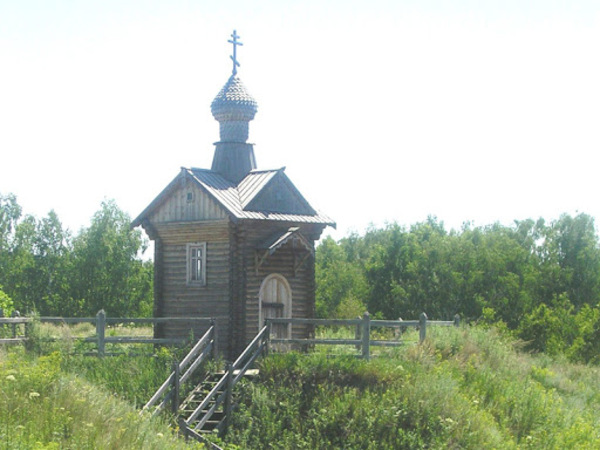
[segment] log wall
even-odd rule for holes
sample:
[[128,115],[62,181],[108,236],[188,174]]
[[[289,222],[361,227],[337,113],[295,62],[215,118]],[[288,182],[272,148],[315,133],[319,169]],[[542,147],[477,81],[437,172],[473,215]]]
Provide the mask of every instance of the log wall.
[[[219,221],[153,224],[161,242],[160,248],[161,254],[156,255],[162,269],[160,298],[155,299],[161,302],[155,309],[162,315],[178,317],[183,316],[198,316],[219,318],[217,323],[218,327],[219,346],[223,352],[228,353],[231,332],[229,323],[231,294],[231,274],[230,223],[226,220]],[[206,242],[206,284],[202,286],[187,283],[187,243]],[[189,329],[180,324],[165,324],[163,329],[164,337],[178,337],[189,333]],[[195,336],[200,336],[206,331],[206,327],[193,330]]]
[[[294,268],[307,251],[302,245],[294,246],[291,240],[279,248],[257,268],[256,260],[257,250],[271,237],[285,233],[291,226],[300,226],[300,231],[311,243],[319,238],[325,225],[262,220],[245,220],[234,222],[227,212],[199,187],[185,179],[179,188],[157,208],[144,224],[144,228],[155,242],[155,316],[192,316],[217,317],[219,347],[226,357],[232,358],[241,352],[259,330],[259,293],[262,282],[270,274],[277,273],[285,277],[290,285],[292,293],[292,318],[313,318],[315,286],[313,257],[308,257],[301,266]],[[187,244],[206,242],[206,286],[187,284]],[[180,324],[164,324],[159,333],[163,338],[189,336],[190,331]],[[304,324],[293,324],[292,338],[307,338],[312,329]],[[206,329],[193,329],[195,337],[202,335]]]
[[[266,258],[260,267],[256,271],[256,250],[266,239],[279,233],[284,233],[290,226],[301,226],[301,233],[313,242],[320,236],[323,226],[310,226],[291,223],[273,222],[262,222],[258,227],[256,221],[239,225],[243,230],[244,242],[240,244],[244,247],[243,257],[246,270],[246,286],[244,299],[245,309],[244,333],[246,342],[250,341],[259,330],[259,293],[262,282],[268,275],[276,273],[285,277],[290,285],[292,293],[292,318],[313,318],[315,311],[314,299],[315,291],[314,260],[312,256],[305,260],[303,264],[295,270],[294,266],[306,252],[305,248],[298,246],[294,247],[291,240],[281,247],[272,255]],[[292,338],[307,338],[313,328],[302,324],[292,326]]]

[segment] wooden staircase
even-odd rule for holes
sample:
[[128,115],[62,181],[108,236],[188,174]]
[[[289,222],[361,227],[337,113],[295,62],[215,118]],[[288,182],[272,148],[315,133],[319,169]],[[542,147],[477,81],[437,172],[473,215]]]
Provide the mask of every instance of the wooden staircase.
[[[226,415],[224,401],[226,393],[224,383],[219,383],[225,374],[222,370],[221,372],[211,373],[193,389],[189,393],[179,407],[179,412],[178,416],[181,418],[188,418],[187,426],[200,433],[217,433],[222,429]],[[198,410],[196,417],[193,421],[188,419]],[[214,391],[213,396],[209,395]],[[207,420],[202,420],[205,416]],[[203,401],[208,398],[207,402]]]
[[[164,409],[167,403],[171,403],[172,411],[177,417],[180,431],[187,437],[191,437],[207,445],[214,450],[220,449],[206,437],[216,433],[221,437],[226,434],[235,406],[233,400],[234,388],[243,377],[255,377],[259,371],[250,369],[257,358],[268,350],[268,329],[266,325],[233,363],[228,364],[225,370],[209,374],[186,394],[184,399],[180,402],[181,385],[190,378],[194,371],[207,357],[216,344],[214,331],[209,330],[198,342],[181,363],[175,365],[174,370],[171,374],[142,410],[140,414],[146,411],[153,411],[153,415]],[[163,398],[162,402],[155,406],[160,398]],[[180,375],[189,366],[182,376]]]
[[[228,382],[227,377],[230,375],[225,371],[219,371],[219,372],[208,374],[205,379],[192,389],[181,403],[178,409],[178,416],[181,418],[187,418],[186,425],[198,433],[207,434],[215,433],[222,434],[227,421],[227,411],[233,412],[236,408],[235,397],[235,391],[231,391],[231,397],[229,400],[227,389]],[[242,378],[251,379],[258,375],[258,370],[248,370],[242,374]],[[239,376],[240,370],[235,370],[231,373],[233,377]]]

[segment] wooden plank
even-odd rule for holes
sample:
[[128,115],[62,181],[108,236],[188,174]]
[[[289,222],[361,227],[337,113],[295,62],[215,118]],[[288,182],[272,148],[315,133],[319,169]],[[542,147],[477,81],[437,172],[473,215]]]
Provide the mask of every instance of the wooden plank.
[[205,324],[210,324],[212,317],[185,317],[166,317],[144,318],[107,318],[106,322],[111,324],[122,323],[159,323],[188,322],[195,322]]
[[14,344],[23,343],[28,339],[26,338],[9,338],[3,339],[5,338],[1,339],[0,340],[0,344]]
[[350,339],[321,339],[301,338],[299,339],[295,338],[285,339],[271,338],[270,341],[271,343],[276,344],[280,343],[285,344],[289,343],[296,344],[304,344],[311,345],[315,344],[328,345],[343,345],[354,346],[362,344],[362,340]]
[[16,317],[14,318],[0,318],[0,325],[5,324],[14,324],[12,325],[19,324],[24,324],[32,322],[32,318],[26,317]]
[[93,317],[69,318],[63,317],[39,317],[39,321],[43,323],[63,323],[67,324],[88,323],[95,323],[97,318]]
[[318,326],[352,326],[357,325],[362,323],[364,321],[361,319],[322,319],[300,318],[272,318],[267,319],[274,324],[285,324],[289,323],[294,324],[308,324]]
[[455,322],[453,321],[437,321],[427,320],[427,325],[446,326],[455,326]]
[[187,342],[186,339],[161,338],[143,337],[116,336],[115,336],[110,337],[105,337],[104,340],[105,343],[132,344],[175,344]]
[[370,343],[371,346],[395,347],[404,345],[407,343],[404,341],[398,341],[388,340],[390,341],[371,340]]
[[[384,327],[408,327],[419,326],[419,321],[414,320],[412,321],[393,321],[375,320],[371,320],[371,326]],[[431,323],[429,320],[427,324]]]

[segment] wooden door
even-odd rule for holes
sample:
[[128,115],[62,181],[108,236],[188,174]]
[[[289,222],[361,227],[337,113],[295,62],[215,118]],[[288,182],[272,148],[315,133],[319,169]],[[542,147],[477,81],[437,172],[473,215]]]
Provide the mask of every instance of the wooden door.
[[[278,274],[271,274],[265,278],[261,286],[259,295],[260,301],[260,329],[264,324],[266,318],[291,318],[291,290],[286,278]],[[284,324],[274,324],[272,330],[272,335],[277,338],[291,338],[291,326]]]

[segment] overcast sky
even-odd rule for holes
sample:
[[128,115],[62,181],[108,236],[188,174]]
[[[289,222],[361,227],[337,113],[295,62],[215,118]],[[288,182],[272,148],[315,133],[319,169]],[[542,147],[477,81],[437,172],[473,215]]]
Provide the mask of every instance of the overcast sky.
[[210,168],[219,125],[210,114],[210,103],[231,74],[231,45],[226,42],[235,27],[244,45],[238,50],[239,76],[260,106],[250,131],[259,169],[286,167],[287,174],[311,204],[339,223],[334,238],[392,221],[408,226],[435,214],[449,228],[459,228],[466,220],[478,225],[541,217],[551,220],[564,213],[588,212],[600,224],[599,172],[600,128],[600,2],[538,0],[459,1],[345,0],[261,1],[114,1],[0,0],[0,194],[14,193],[24,210],[41,218],[54,208],[63,224],[75,232],[88,224],[103,199],[111,199],[135,218],[178,173],[181,166]]

